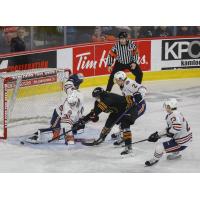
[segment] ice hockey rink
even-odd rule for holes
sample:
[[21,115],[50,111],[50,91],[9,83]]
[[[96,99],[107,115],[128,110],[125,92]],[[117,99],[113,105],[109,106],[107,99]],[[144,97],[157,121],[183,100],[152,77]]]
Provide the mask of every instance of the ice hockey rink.
[[[114,147],[109,135],[104,143],[98,146],[89,147],[83,146],[78,143],[72,147],[66,145],[61,143],[57,143],[34,145],[19,145],[19,137],[22,130],[30,134],[37,130],[37,128],[48,127],[48,118],[43,121],[33,121],[27,119],[25,123],[21,122],[11,128],[11,132],[15,132],[14,136],[5,141],[0,141],[0,172],[95,172],[111,172],[130,173],[139,172],[143,173],[172,172],[200,172],[200,134],[199,130],[200,114],[200,78],[189,78],[187,79],[166,80],[158,81],[150,81],[142,83],[148,88],[148,93],[146,97],[147,107],[146,113],[140,118],[136,122],[131,128],[133,135],[133,142],[147,138],[152,133],[158,130],[164,129],[166,125],[165,118],[166,113],[163,108],[163,103],[167,98],[174,97],[178,99],[179,103],[179,109],[188,121],[193,133],[193,140],[189,147],[184,151],[181,159],[177,160],[166,160],[166,156],[163,156],[159,163],[151,167],[145,167],[144,162],[152,157],[154,151],[155,143],[144,142],[133,145],[133,154],[123,157],[120,154],[122,147]],[[85,133],[76,136],[83,138],[97,138],[104,124],[108,114],[100,114],[100,121],[96,123],[90,123],[86,125]],[[90,96],[93,88],[83,88],[81,90],[84,96],[85,108],[85,115],[93,108],[94,99]],[[37,112],[39,112],[48,106],[53,110],[57,101],[51,101],[46,105],[40,103]],[[115,85],[112,92],[120,93],[120,90]],[[36,96],[31,101],[39,101],[42,97]],[[118,129],[114,126],[113,131]],[[50,95],[52,97],[57,94]],[[48,113],[49,118],[51,113]]]

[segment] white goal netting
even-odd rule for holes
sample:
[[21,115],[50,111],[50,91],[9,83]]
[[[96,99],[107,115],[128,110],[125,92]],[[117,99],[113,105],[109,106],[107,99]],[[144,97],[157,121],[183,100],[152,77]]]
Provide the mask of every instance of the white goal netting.
[[68,70],[46,69],[38,69],[36,70],[30,70],[6,73],[1,73],[0,76],[0,138],[15,137],[29,134],[38,128],[43,127],[48,127],[51,116],[54,108],[63,102],[64,95],[63,88],[63,82],[69,77],[70,71]]

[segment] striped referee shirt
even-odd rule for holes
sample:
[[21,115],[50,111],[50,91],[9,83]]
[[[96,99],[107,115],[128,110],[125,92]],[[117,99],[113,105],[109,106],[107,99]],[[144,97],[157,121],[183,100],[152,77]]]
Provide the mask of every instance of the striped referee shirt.
[[137,48],[134,42],[129,40],[128,40],[126,45],[121,45],[120,42],[118,42],[114,45],[110,51],[108,56],[107,59],[107,65],[110,66],[114,63],[115,60],[120,63],[122,64],[126,64],[137,63],[138,59]]

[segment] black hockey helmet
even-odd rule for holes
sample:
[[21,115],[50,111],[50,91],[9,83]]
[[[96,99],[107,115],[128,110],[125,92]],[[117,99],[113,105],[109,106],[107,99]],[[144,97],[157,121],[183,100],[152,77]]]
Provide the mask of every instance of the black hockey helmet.
[[81,73],[77,73],[79,74],[73,74],[69,77],[69,81],[72,81],[73,82],[75,87],[78,89],[81,83],[83,82],[84,78],[83,74]]
[[127,32],[120,32],[118,36],[119,40],[121,38],[128,38],[128,36]]
[[104,89],[100,87],[96,87],[93,91],[92,93],[92,97],[96,98],[97,97],[98,97],[102,94],[104,93]]

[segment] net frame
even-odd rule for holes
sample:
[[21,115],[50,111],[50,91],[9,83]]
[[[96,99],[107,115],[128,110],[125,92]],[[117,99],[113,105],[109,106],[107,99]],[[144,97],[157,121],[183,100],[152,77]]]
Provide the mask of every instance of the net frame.
[[[12,72],[8,72],[0,73],[0,89],[1,87],[0,94],[0,112],[1,112],[0,116],[2,116],[2,119],[0,119],[0,139],[7,139],[9,134],[8,131],[8,125],[12,116],[12,112],[14,108],[17,97],[18,92],[20,87],[22,87],[23,82],[23,81],[27,80],[27,77],[29,81],[34,80],[37,76],[54,75],[55,75],[56,79],[56,81],[60,83],[61,85],[61,90],[63,90],[63,86],[65,81],[67,80],[71,73],[71,70],[67,69],[57,69],[53,68],[51,69],[36,69],[20,71]],[[8,92],[10,88],[13,81],[15,82],[15,87],[14,85],[13,91],[8,104]]]

